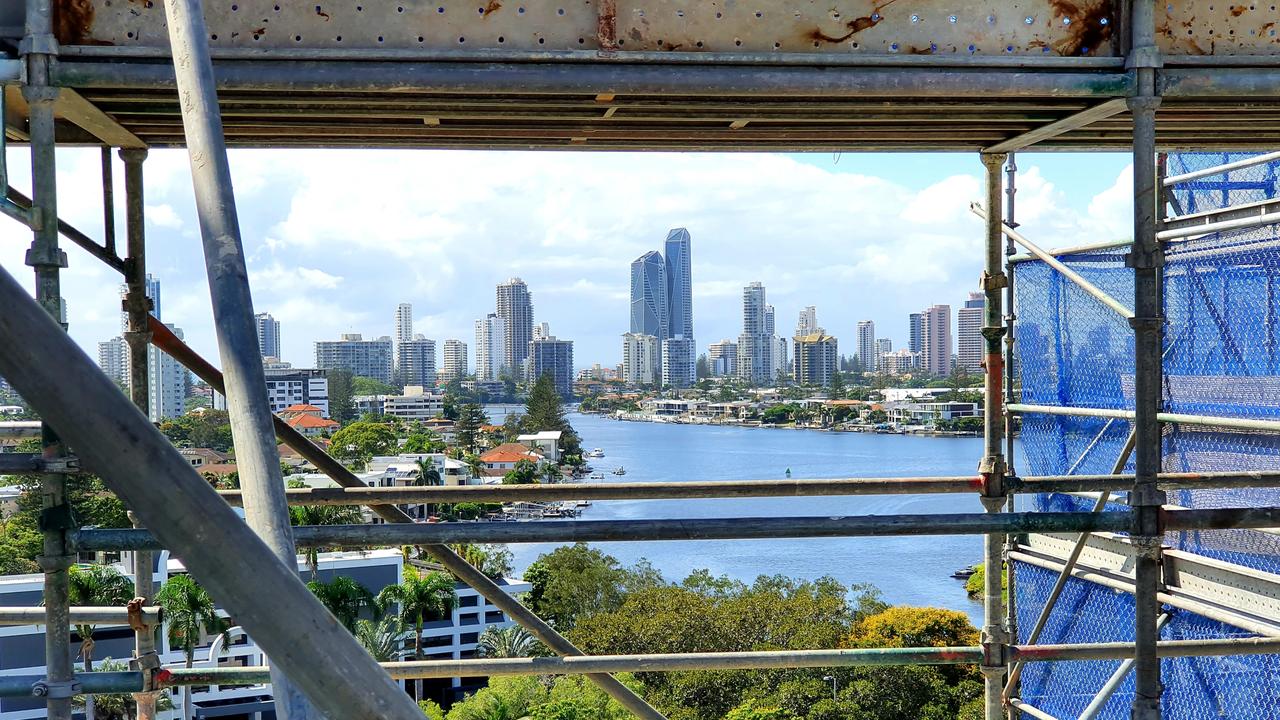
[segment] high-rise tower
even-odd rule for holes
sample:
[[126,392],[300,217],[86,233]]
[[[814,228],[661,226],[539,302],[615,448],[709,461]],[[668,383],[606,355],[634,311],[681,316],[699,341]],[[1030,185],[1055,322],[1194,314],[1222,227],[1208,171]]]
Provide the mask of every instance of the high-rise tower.
[[691,237],[686,228],[677,228],[670,231],[665,242],[665,271],[667,303],[668,329],[667,337],[683,337],[689,339],[694,337],[692,314],[691,247]]
[[522,369],[529,352],[529,343],[532,339],[533,331],[533,310],[530,291],[524,281],[517,277],[496,286],[496,302],[497,316],[504,322],[504,364],[518,375]]
[[631,273],[630,333],[653,336],[661,340],[667,338],[668,324],[668,313],[666,267],[662,254],[650,250],[631,263]]
[[279,359],[281,355],[280,338],[280,323],[268,313],[259,313],[254,316],[260,349],[262,357],[273,357]]
[[740,378],[748,382],[761,383],[771,380],[774,372],[772,367],[773,351],[772,334],[767,331],[766,316],[766,291],[761,282],[753,282],[744,288],[742,309],[743,315],[743,330],[737,346],[737,373]]

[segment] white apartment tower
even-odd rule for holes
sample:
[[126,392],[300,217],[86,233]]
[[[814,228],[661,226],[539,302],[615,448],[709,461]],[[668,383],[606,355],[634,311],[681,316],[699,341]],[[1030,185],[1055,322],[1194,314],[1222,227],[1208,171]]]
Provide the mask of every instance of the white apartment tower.
[[708,346],[708,360],[710,372],[714,376],[720,376],[735,375],[737,370],[737,344],[727,338]]
[[399,342],[396,351],[396,369],[397,381],[404,385],[430,387],[436,383],[436,364],[435,341],[418,334],[412,339]]
[[476,380],[481,381],[497,381],[501,378],[504,368],[510,368],[506,363],[506,333],[504,320],[495,313],[491,313],[475,322],[476,341]]
[[660,344],[656,336],[639,333],[627,333],[623,336],[623,380],[629,384],[642,385],[654,385],[660,381]]
[[875,324],[871,319],[857,322],[857,353],[864,372],[873,372],[877,370],[876,359],[875,334]]
[[816,306],[807,306],[800,311],[795,333],[795,337],[802,337],[817,333],[819,332],[816,317]]
[[752,383],[762,383],[770,381],[774,374],[772,333],[768,332],[766,321],[766,291],[762,283],[756,281],[744,287],[742,308],[743,316],[743,330],[737,345],[737,374],[739,378]]
[[504,345],[503,364],[517,373],[523,366],[529,352],[529,344],[533,339],[533,309],[530,292],[524,281],[518,278],[512,278],[496,287],[496,314],[503,321]]
[[467,344],[457,339],[445,339],[443,347],[443,361],[441,369],[441,378],[447,381],[461,379],[469,374],[468,353]]
[[951,369],[952,347],[950,305],[935,305],[921,312],[921,368],[927,372],[939,376],[950,375]]
[[117,336],[107,341],[98,343],[98,364],[105,374],[115,382],[127,385],[129,381],[128,370],[128,347],[122,337]]
[[280,345],[280,323],[268,313],[259,313],[255,315],[257,335],[261,356],[265,358],[269,357],[279,359],[282,351]]
[[957,343],[958,367],[970,374],[981,374],[985,345],[984,338],[981,331],[984,323],[985,299],[983,293],[971,292],[965,304],[957,311]]
[[663,385],[672,388],[684,388],[692,386],[696,381],[696,348],[693,338],[680,336],[668,338],[662,342],[661,372]]
[[877,372],[886,372],[881,363],[881,359],[892,351],[892,342],[890,338],[877,338],[875,342],[875,356],[877,360]]

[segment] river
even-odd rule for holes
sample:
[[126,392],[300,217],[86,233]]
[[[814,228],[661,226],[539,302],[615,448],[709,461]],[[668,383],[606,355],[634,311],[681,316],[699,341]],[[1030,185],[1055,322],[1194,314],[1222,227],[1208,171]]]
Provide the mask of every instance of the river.
[[[606,457],[589,460],[607,479],[638,482],[783,478],[789,468],[795,478],[957,475],[974,474],[983,447],[979,438],[926,437],[615,421],[598,416],[573,413],[569,419],[582,438],[583,449],[602,448]],[[748,582],[761,574],[813,579],[827,574],[846,584],[868,583],[878,587],[888,603],[943,607],[968,613],[979,624],[981,605],[966,596],[962,581],[950,578],[952,572],[982,559],[980,536],[930,536],[812,539],[676,541],[594,544],[627,565],[645,557],[669,580],[680,580],[698,568]],[[977,496],[940,495],[722,499],[687,501],[597,501],[580,516],[586,520],[669,518],[854,515],[913,513],[982,512]],[[512,545],[517,574],[556,544]],[[494,422],[501,422],[507,405],[486,408]],[[609,474],[618,465],[627,468],[625,479]]]

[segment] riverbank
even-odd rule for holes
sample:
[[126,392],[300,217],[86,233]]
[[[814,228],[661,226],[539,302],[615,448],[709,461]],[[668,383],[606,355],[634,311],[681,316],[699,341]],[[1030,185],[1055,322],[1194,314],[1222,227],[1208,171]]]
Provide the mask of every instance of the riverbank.
[[882,425],[845,423],[830,425],[783,423],[767,423],[760,420],[747,420],[735,418],[676,416],[664,416],[641,413],[579,411],[584,415],[593,415],[602,419],[630,422],[643,422],[678,425],[777,429],[786,430],[809,430],[838,433],[858,433],[900,435],[912,435],[932,437],[975,438],[983,436],[980,431],[935,430],[925,426],[913,426],[897,427]]

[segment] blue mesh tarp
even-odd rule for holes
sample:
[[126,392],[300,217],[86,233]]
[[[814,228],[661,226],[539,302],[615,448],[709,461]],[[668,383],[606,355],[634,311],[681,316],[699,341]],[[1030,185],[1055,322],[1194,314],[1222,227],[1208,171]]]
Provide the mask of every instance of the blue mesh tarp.
[[[1174,241],[1166,248],[1163,404],[1168,412],[1241,418],[1280,419],[1280,317],[1280,225],[1267,225]],[[1090,408],[1133,409],[1133,335],[1127,321],[1040,261],[1015,265],[1016,345],[1023,403]],[[1165,718],[1280,718],[1280,657],[1276,656],[1164,659]],[[1132,428],[1128,421],[1032,414],[1023,417],[1021,470],[1029,475],[1110,473]],[[1275,469],[1280,462],[1280,435],[1215,427],[1169,424],[1164,429],[1163,468],[1171,473]],[[1074,578],[1067,585],[1040,643],[1133,640],[1133,597]],[[1119,663],[1115,662],[1043,663],[1027,667],[1022,678],[1025,700],[1060,718],[1077,717]],[[1280,196],[1279,161],[1208,176],[1176,186],[1169,197],[1179,215],[1262,202]],[[1272,573],[1280,573],[1280,536],[1251,530],[1170,533],[1165,542],[1174,548]],[[1115,298],[1132,307],[1133,277],[1125,262],[1126,247],[1062,256],[1064,263]],[[1169,493],[1169,504],[1194,508],[1280,505],[1280,489],[1189,489]],[[1031,628],[1043,605],[1056,574],[1020,563],[1015,568],[1020,627]],[[1175,612],[1161,635],[1166,639],[1216,638],[1248,635],[1237,629],[1186,612]],[[1178,175],[1250,157],[1239,153],[1183,153],[1169,156],[1168,174]],[[1048,494],[1035,500],[1039,510],[1089,510],[1093,499]],[[1131,676],[1099,717],[1128,718],[1133,686]],[[1125,512],[1125,505],[1112,502],[1106,511]]]

